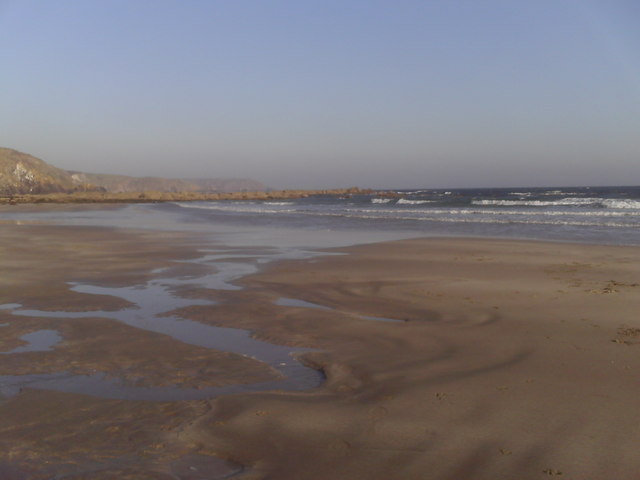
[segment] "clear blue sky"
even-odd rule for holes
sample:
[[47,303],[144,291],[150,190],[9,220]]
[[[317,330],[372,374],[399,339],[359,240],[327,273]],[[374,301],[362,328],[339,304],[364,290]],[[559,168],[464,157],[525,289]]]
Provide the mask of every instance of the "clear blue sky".
[[276,188],[361,186],[398,188],[429,187],[595,185],[640,184],[640,2],[636,0],[229,0],[225,1],[105,0],[0,0],[0,145],[28,152],[62,168],[95,172],[182,177],[212,176],[256,178]]

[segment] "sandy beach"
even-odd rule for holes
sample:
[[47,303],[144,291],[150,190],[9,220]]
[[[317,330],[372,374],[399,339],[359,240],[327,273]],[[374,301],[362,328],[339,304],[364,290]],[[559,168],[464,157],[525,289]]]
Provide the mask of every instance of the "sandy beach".
[[[635,479],[639,471],[637,410],[640,358],[640,250],[636,247],[600,246],[511,240],[434,238],[405,240],[343,248],[331,252],[347,254],[279,262],[240,280],[241,290],[182,289],[179,294],[188,298],[216,300],[214,304],[184,306],[171,314],[210,325],[251,330],[257,338],[284,345],[315,349],[302,357],[306,364],[324,372],[327,380],[317,388],[301,392],[276,391],[221,396],[210,399],[167,402],[135,401],[28,388],[0,400],[0,479],[163,479],[197,480],[225,478],[260,479],[506,479]],[[160,268],[175,269],[175,276],[188,274],[174,261],[195,258],[207,239],[194,234],[43,225],[18,225],[8,222],[0,227],[0,304],[19,304],[28,309],[68,311],[114,311],[127,307],[120,298],[69,291],[67,281],[112,286],[134,285],[152,278]],[[63,370],[83,375],[96,371],[132,384],[189,386],[234,385],[271,380],[277,376],[268,366],[242,355],[189,345],[163,334],[142,330],[103,318],[48,318],[12,315],[10,309],[0,309],[0,351],[7,352],[25,343],[20,336],[43,329],[57,330],[63,339],[52,350],[0,355],[0,375],[44,374]]]
[[0,1],[0,65],[0,376],[0,480],[545,480],[640,480],[640,87],[640,1],[297,1]]

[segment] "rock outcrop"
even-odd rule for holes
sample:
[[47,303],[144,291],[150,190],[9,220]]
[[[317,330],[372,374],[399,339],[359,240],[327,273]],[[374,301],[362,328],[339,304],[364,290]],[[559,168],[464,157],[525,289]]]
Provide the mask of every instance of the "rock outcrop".
[[82,182],[74,182],[69,174],[64,170],[54,167],[35,157],[15,150],[0,147],[0,194],[10,195],[14,194],[70,192],[95,188]]

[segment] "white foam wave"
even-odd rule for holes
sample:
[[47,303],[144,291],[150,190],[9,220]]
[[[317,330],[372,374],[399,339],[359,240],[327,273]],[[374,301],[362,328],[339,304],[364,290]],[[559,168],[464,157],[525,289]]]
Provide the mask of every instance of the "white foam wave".
[[585,193],[572,191],[552,190],[551,191],[541,192],[540,195],[547,196],[566,196],[585,195]]
[[449,223],[514,224],[551,225],[560,225],[611,228],[640,228],[640,209],[632,210],[628,208],[611,209],[597,208],[586,210],[521,210],[469,208],[435,208],[401,209],[390,206],[386,208],[365,207],[361,208],[336,208],[329,210],[322,210],[298,208],[265,208],[265,204],[235,204],[211,202],[206,204],[180,204],[187,208],[198,208],[230,213],[266,215],[301,215],[309,217],[327,217],[380,220],[396,220],[444,222]]
[[371,198],[371,203],[378,204],[383,204],[391,202],[393,200],[390,198],[373,198],[372,200]]
[[[563,216],[572,217],[627,217],[640,216],[640,211],[614,211],[601,209],[584,211],[540,210],[494,210],[470,208],[448,208],[444,209],[430,208],[428,209],[412,210],[411,212],[417,215],[421,214],[440,215],[480,215],[503,216],[555,216],[559,217]],[[394,209],[378,209],[374,211],[379,214],[387,214],[391,216],[400,212],[400,210]],[[370,213],[374,210],[364,209],[345,209],[345,211],[353,213]],[[408,212],[402,211],[405,215]]]
[[[562,220],[550,220],[519,219],[483,218],[440,217],[432,216],[394,216],[392,220],[434,221],[432,222],[457,223],[471,223],[494,224],[521,224],[544,225],[557,225],[580,226],[615,228],[632,228],[639,229],[640,225],[633,223],[607,222],[598,222]],[[347,218],[374,219],[379,219],[382,217],[375,215],[351,215],[333,214],[332,216],[339,216]]]
[[208,202],[174,202],[174,204],[183,208],[200,209],[211,209],[215,210],[223,207],[228,208],[234,206],[259,205],[255,202],[221,202],[212,201]]
[[434,201],[424,200],[411,200],[403,198],[400,198],[397,202],[396,204],[400,204],[400,205],[404,204],[409,205],[417,205],[431,203]]
[[640,209],[640,201],[636,200],[626,199],[604,199],[602,202],[603,205],[608,208],[623,209]]
[[567,197],[556,200],[472,200],[472,205],[485,206],[532,206],[541,207],[564,206],[591,206],[621,209],[640,209],[640,201],[625,199],[583,198]]
[[407,190],[394,191],[399,195],[415,195],[426,194],[432,192],[429,190],[411,190],[413,191]]
[[198,204],[176,203],[179,207],[187,208],[218,211],[244,213],[295,213],[297,209],[285,209],[263,208],[267,204],[245,203],[241,203],[225,204],[212,202],[207,204]]
[[295,203],[291,202],[264,202],[264,205],[283,206],[292,205]]

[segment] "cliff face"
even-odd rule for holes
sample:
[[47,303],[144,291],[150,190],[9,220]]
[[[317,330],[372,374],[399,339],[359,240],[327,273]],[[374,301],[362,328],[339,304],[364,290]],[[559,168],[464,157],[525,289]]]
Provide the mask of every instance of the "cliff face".
[[14,150],[0,147],[0,193],[8,194],[68,192],[87,189],[91,187],[79,182],[75,183],[67,172],[52,166],[33,156]]
[[246,191],[263,191],[267,189],[264,184],[250,179],[170,179],[155,177],[134,177],[118,175],[95,174],[61,170],[35,157],[12,149],[0,147],[0,195],[29,194],[86,191],[102,191],[116,193],[153,191],[160,192],[183,192],[220,193]]

